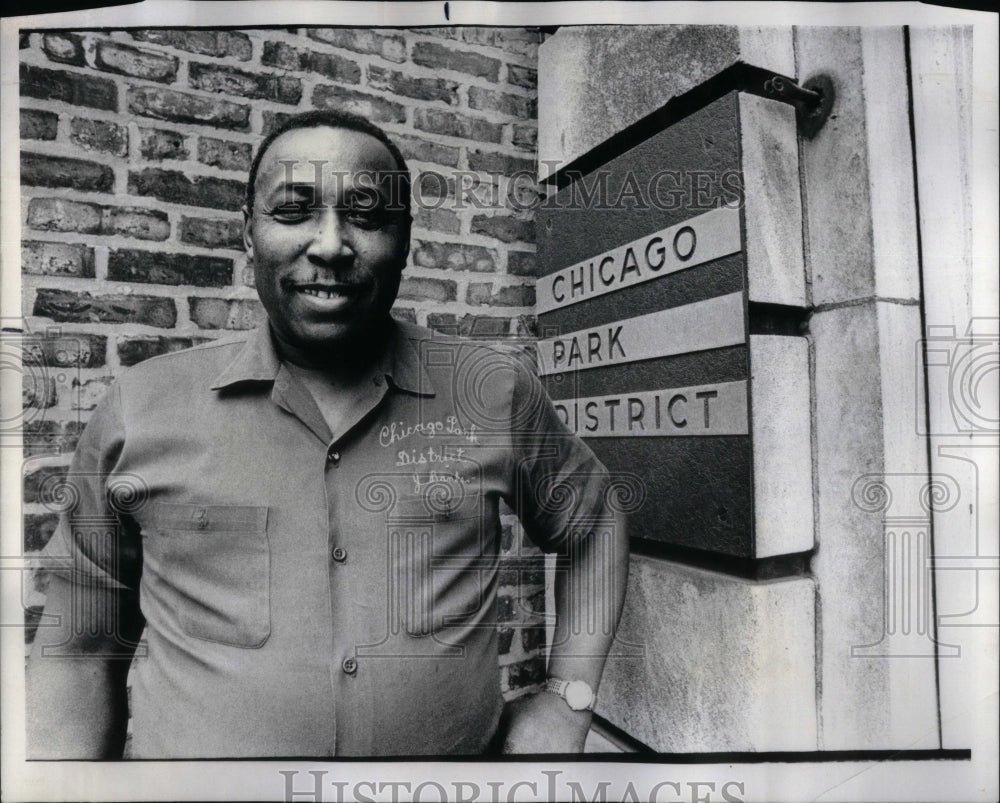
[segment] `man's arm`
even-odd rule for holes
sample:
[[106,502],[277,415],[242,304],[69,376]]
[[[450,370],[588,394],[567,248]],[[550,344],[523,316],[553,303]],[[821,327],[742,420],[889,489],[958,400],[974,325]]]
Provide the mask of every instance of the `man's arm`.
[[[558,558],[555,582],[556,624],[547,675],[566,680],[583,680],[596,692],[622,609],[628,574],[628,546],[624,514],[616,512],[613,527],[598,527],[574,544],[569,555]],[[564,699],[552,693],[543,692],[513,701],[505,712],[505,753],[569,753],[582,752],[592,717],[591,711],[573,711]]]
[[28,660],[26,682],[26,714],[28,758],[75,759],[121,758],[127,722],[126,676],[143,624],[136,590],[141,569],[141,546],[137,535],[116,513],[108,496],[107,481],[124,444],[120,386],[114,385],[99,404],[79,440],[66,480],[66,496],[73,504],[61,513],[59,525],[46,548],[47,556],[63,565],[49,572],[45,610]]
[[[27,755],[29,759],[113,759],[122,757],[128,716],[126,678],[135,644],[141,632],[142,622],[134,592],[107,588],[92,582],[77,582],[54,572],[49,579],[43,620],[38,630],[27,665]],[[58,616],[58,625],[44,624],[51,615]]]

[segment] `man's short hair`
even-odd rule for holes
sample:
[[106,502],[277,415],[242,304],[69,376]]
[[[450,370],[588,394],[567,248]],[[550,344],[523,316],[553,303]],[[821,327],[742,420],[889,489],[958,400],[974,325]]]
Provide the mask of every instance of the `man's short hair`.
[[390,199],[392,208],[397,209],[406,217],[410,218],[411,180],[409,170],[404,157],[399,149],[383,129],[363,117],[342,110],[314,110],[290,116],[267,135],[258,148],[250,169],[245,198],[247,209],[252,212],[255,198],[255,183],[263,157],[275,139],[287,132],[298,129],[324,127],[357,131],[370,135],[385,145],[396,162],[398,169],[398,181],[394,181],[394,197]]

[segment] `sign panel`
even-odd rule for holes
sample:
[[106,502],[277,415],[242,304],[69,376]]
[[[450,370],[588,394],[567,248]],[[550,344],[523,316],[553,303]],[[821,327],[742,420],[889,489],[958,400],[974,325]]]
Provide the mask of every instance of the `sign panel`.
[[702,214],[598,255],[590,259],[540,278],[536,285],[536,310],[540,314],[690,268],[739,251],[741,246],[740,215],[738,208],[723,207]]
[[[582,436],[610,471],[641,477],[645,500],[627,519],[632,538],[738,557],[754,556],[752,460],[749,406],[749,362],[747,310],[747,267],[742,200],[738,95],[734,92],[699,110],[558,191],[539,213],[538,250],[539,372],[566,426]],[[670,176],[671,192],[662,193],[664,177]]]
[[538,344],[539,375],[543,376],[569,370],[579,370],[724,347],[746,342],[743,293],[734,293],[728,295],[610,323],[606,325],[541,340]]
[[581,436],[593,438],[626,437],[748,435],[747,383],[745,381],[593,397],[555,401],[555,408],[565,425]]

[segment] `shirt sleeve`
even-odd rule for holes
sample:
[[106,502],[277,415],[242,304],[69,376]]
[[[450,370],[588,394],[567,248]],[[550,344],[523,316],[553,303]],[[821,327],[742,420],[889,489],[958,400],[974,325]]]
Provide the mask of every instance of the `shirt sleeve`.
[[53,492],[53,500],[60,507],[59,522],[43,553],[50,571],[58,573],[76,583],[86,583],[95,587],[136,589],[141,571],[141,539],[134,521],[127,515],[128,507],[142,491],[138,486],[115,477],[114,468],[123,448],[125,436],[121,411],[120,385],[114,384],[96,409],[80,438],[65,479]]
[[532,542],[546,552],[565,552],[570,541],[611,520],[613,515],[609,505],[609,472],[584,442],[563,423],[535,371],[526,358],[516,360],[518,364],[511,402],[511,429],[515,491],[512,504]]

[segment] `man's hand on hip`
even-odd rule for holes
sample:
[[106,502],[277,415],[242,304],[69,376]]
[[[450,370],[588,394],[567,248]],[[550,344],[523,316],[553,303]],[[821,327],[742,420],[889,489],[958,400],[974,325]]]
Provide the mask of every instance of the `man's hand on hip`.
[[548,691],[515,699],[506,705],[500,727],[504,735],[503,754],[557,753],[578,753],[582,752],[593,714],[589,711],[573,711],[562,698]]

